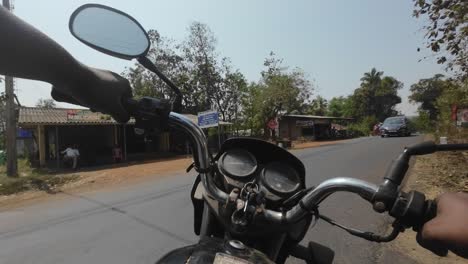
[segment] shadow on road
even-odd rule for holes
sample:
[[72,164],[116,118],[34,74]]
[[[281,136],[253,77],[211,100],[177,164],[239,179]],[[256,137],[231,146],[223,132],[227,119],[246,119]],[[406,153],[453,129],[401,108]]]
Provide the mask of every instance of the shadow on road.
[[170,195],[177,192],[186,191],[192,185],[182,185],[157,193],[153,193],[139,196],[116,202],[107,204],[97,200],[82,195],[65,192],[58,190],[53,190],[46,182],[36,182],[37,188],[51,194],[62,194],[71,197],[87,201],[97,206],[64,216],[45,220],[44,222],[26,226],[23,226],[15,229],[0,233],[0,239],[9,238],[26,234],[43,229],[62,224],[68,223],[82,219],[89,216],[109,211],[124,215],[141,224],[152,229],[185,243],[190,244],[194,242],[189,240],[188,240],[157,225],[149,222],[136,216],[130,214],[122,208],[132,205],[150,201]]
[[60,192],[62,193],[68,196],[69,196],[85,200],[89,202],[97,205],[106,209],[123,215],[130,218],[143,225],[152,229],[160,232],[170,237],[185,243],[191,244],[193,242],[189,240],[188,240],[157,225],[149,222],[143,219],[133,215],[122,209],[111,204],[107,204],[102,202],[95,199],[90,198],[83,195],[67,193],[68,192]]

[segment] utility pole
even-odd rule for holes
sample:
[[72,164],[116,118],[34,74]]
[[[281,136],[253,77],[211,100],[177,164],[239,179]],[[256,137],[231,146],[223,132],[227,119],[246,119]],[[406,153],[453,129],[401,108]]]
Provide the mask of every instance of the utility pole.
[[[14,100],[15,99],[14,92],[14,84],[12,76],[5,76],[5,84],[6,106],[6,140],[7,162],[7,176],[12,177],[17,177],[17,162],[16,139],[16,131],[17,127],[16,112]],[[7,9],[11,11],[11,8],[9,0],[3,0],[3,6]]]

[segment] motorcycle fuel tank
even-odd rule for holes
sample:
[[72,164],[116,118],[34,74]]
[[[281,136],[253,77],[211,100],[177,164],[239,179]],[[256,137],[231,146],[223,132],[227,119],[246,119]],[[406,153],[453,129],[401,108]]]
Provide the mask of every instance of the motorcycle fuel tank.
[[199,243],[174,250],[162,257],[156,264],[173,264],[178,263],[201,264],[209,263],[220,264],[269,264],[273,263],[268,257],[259,251],[245,246],[242,242],[234,240],[224,240],[217,238],[202,238]]

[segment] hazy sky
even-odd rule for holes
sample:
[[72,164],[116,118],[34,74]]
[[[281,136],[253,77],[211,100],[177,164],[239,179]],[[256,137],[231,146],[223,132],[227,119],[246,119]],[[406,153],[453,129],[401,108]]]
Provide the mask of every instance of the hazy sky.
[[[188,25],[195,20],[208,24],[218,39],[218,51],[220,55],[230,57],[234,67],[239,69],[251,82],[259,79],[265,57],[272,51],[282,58],[287,66],[303,68],[316,87],[316,93],[328,99],[334,96],[347,95],[359,86],[362,75],[373,67],[403,82],[405,86],[400,94],[404,102],[398,107],[406,114],[413,114],[417,107],[407,102],[409,86],[421,78],[426,78],[443,71],[442,67],[436,64],[433,58],[418,62],[423,56],[431,54],[427,51],[417,53],[417,47],[423,46],[422,24],[412,17],[413,0],[384,1],[380,0],[343,0],[339,1],[325,0],[320,1],[312,0],[230,0],[185,0],[147,1],[139,0],[95,0],[91,2],[109,5],[132,15],[147,29],[156,29],[164,36],[179,41],[185,37]],[[68,30],[68,20],[71,13],[79,6],[89,2],[81,0],[14,0],[14,13],[44,32],[66,48],[77,59],[90,66],[107,69],[120,73],[133,62],[113,58],[93,50],[72,37]],[[50,98],[50,85],[39,82],[18,80],[17,85],[20,101],[25,105],[33,106],[39,98]]]

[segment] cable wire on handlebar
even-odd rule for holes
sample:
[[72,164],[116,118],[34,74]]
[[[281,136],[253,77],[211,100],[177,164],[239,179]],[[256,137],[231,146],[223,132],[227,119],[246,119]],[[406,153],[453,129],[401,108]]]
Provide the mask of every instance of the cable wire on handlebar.
[[398,235],[404,228],[396,221],[394,222],[392,232],[386,236],[382,236],[368,231],[367,232],[363,231],[353,228],[347,227],[343,225],[338,223],[332,219],[326,216],[322,215],[317,212],[319,218],[324,220],[330,224],[334,226],[338,227],[346,231],[352,235],[365,239],[369,241],[381,243],[382,242],[389,242],[395,239]]

